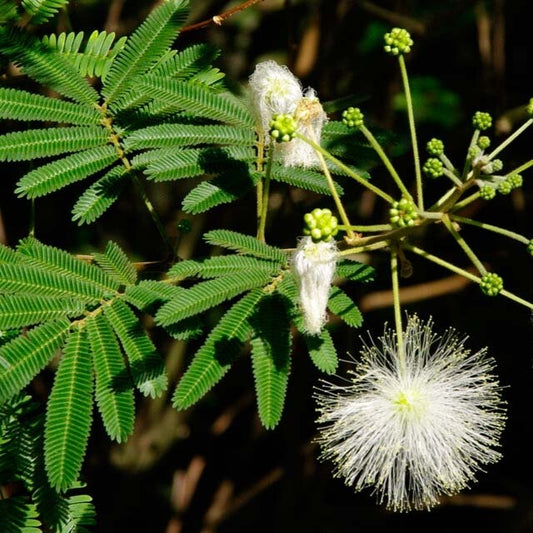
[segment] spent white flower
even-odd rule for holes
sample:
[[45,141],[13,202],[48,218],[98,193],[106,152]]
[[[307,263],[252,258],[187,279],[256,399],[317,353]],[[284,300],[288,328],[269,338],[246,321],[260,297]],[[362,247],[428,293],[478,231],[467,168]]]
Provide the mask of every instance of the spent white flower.
[[496,462],[502,456],[496,450],[505,419],[504,407],[497,378],[491,375],[495,362],[486,356],[485,350],[472,354],[464,347],[464,339],[460,339],[451,328],[441,337],[432,332],[432,320],[425,324],[415,316],[409,318],[404,337],[405,358],[403,365],[399,357],[396,336],[388,329],[379,341],[365,346],[350,380],[341,385],[328,383],[316,393],[319,414],[321,457],[335,461],[335,474],[358,491],[367,487],[373,487],[379,501],[392,510],[428,509],[438,503],[439,496],[454,494],[467,487],[484,464]]
[[[323,126],[327,120],[327,116],[313,89],[307,89],[303,97],[298,103],[294,113],[295,118],[298,123],[297,132],[310,139],[316,143],[320,144],[321,135]],[[296,138],[280,147],[282,151],[282,160],[284,165],[288,167],[298,166],[302,167],[317,166],[319,162],[318,156],[314,148],[303,140]]]
[[266,139],[269,139],[268,133],[269,129],[269,125],[273,115],[282,114],[291,114],[295,112],[298,102],[302,99],[303,95],[302,87],[300,82],[291,72],[286,66],[280,65],[271,59],[258,64],[249,79],[250,86],[253,102],[260,119]]
[[317,336],[321,331],[326,321],[327,316],[326,311],[331,284],[335,271],[338,252],[335,240],[314,242],[311,237],[307,236],[300,239],[296,252],[293,256],[291,264],[293,273],[297,282],[299,293],[299,303],[303,316],[306,333]]

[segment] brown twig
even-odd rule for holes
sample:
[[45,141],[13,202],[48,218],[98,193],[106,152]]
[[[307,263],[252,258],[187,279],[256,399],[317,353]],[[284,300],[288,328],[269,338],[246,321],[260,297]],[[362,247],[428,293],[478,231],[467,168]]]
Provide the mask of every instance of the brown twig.
[[203,28],[208,26],[213,23],[219,26],[221,26],[224,21],[231,16],[260,2],[265,0],[247,0],[241,4],[222,13],[214,16],[201,22],[190,25],[182,28],[180,33],[191,31]]

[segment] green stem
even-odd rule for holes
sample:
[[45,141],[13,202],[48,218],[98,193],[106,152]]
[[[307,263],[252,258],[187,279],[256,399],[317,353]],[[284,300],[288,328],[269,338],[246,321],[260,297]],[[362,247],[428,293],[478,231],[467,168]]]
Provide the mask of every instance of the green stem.
[[494,157],[510,144],[533,123],[533,118],[530,118],[518,129],[498,146],[487,156],[489,160],[493,159]]
[[[256,167],[258,172],[263,172],[264,150],[264,136],[263,132],[258,130],[258,136],[259,140],[257,146],[257,154]],[[260,179],[257,184],[256,188],[257,218],[257,226],[259,227],[262,211],[263,185],[263,181],[264,180]]]
[[457,187],[462,187],[463,183],[460,178],[459,178],[451,171],[447,168],[443,168],[443,174],[451,180]]
[[370,190],[391,204],[395,201],[393,198],[379,188],[375,186],[359,175],[332,155],[317,143],[297,132],[295,133],[295,137],[305,142],[314,148],[319,153],[323,155],[323,157],[329,160],[346,173],[346,174],[354,179],[363,186]]
[[[403,242],[403,248],[423,257],[430,261],[470,280],[480,285],[482,281],[481,278],[442,259],[426,252],[424,250],[412,245]],[[533,310],[533,303],[529,302],[505,289],[502,289],[499,294],[528,308]]]
[[412,100],[405,60],[403,55],[399,55],[398,57],[402,78],[406,100],[413,152],[415,171],[418,205],[420,211],[424,211],[424,202],[423,195],[422,178],[417,138]]
[[349,225],[351,226],[338,225],[339,230],[345,230],[350,229],[357,232],[374,232],[389,231],[393,229],[393,226],[389,224],[380,224],[376,225]]
[[448,215],[444,215],[442,219],[443,223],[459,245],[477,269],[482,276],[486,275],[487,271],[481,261],[477,257],[473,251],[466,242],[463,238],[457,231],[454,227]]
[[467,224],[481,228],[499,234],[503,235],[510,238],[518,241],[524,244],[528,244],[530,240],[526,237],[515,232],[496,226],[489,224],[457,215],[450,214],[450,218],[453,220],[458,222]]
[[380,249],[384,248],[389,246],[389,242],[387,241],[374,242],[376,243],[366,245],[358,246],[346,249],[339,252],[339,256],[346,256],[354,254],[363,253]]
[[532,165],[533,167],[533,159],[532,159],[518,167],[512,171],[507,174],[509,175],[518,174],[531,167]]
[[377,140],[366,126],[362,125],[359,129],[363,134],[369,142],[380,158],[398,187],[404,197],[412,201],[412,196],[402,181],[399,175],[386,154]]
[[406,362],[405,359],[405,349],[403,341],[403,329],[401,315],[401,307],[399,289],[398,260],[398,254],[395,243],[391,248],[391,264],[392,286],[394,309],[394,313],[398,356],[401,373],[405,371]]
[[268,205],[270,190],[271,172],[275,149],[275,144],[272,142],[269,150],[265,174],[264,183],[262,188],[261,209],[257,233],[257,238],[263,242],[265,242],[265,230],[268,211]]
[[480,193],[481,192],[477,191],[460,202],[456,203],[451,210],[453,212],[457,211],[468,205],[479,198],[480,198]]
[[468,148],[463,169],[462,176],[463,181],[466,180],[469,170],[471,161],[470,158],[470,152],[473,147],[477,145],[477,142],[480,134],[480,130],[476,129],[473,134]]

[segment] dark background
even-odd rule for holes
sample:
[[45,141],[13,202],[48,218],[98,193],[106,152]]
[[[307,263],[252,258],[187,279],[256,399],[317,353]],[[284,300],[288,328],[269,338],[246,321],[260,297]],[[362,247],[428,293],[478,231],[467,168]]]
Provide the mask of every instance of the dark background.
[[[447,531],[533,532],[533,492],[530,426],[532,404],[532,327],[528,310],[502,298],[485,298],[476,286],[461,282],[438,267],[413,257],[414,275],[402,284],[410,290],[406,310],[435,320],[439,332],[450,326],[469,335],[468,346],[475,351],[487,345],[498,366],[509,417],[502,444],[503,460],[478,476],[479,482],[459,496],[443,499],[441,506],[430,512],[393,514],[378,506],[369,490],[359,495],[331,475],[331,465],[317,461],[312,393],[322,377],[310,362],[299,338],[294,338],[291,378],[284,417],[276,430],[265,432],[257,419],[250,362],[245,354],[221,383],[193,409],[177,413],[166,398],[154,401],[138,398],[136,434],[123,446],[110,445],[96,413],[83,476],[97,507],[98,531],[197,532],[374,532]],[[217,25],[184,33],[176,43],[180,47],[208,40],[223,50],[217,65],[227,74],[230,88],[246,82],[257,62],[270,57],[289,65],[306,86],[315,87],[323,103],[349,96],[348,104],[362,107],[368,126],[384,139],[402,177],[413,173],[407,122],[399,97],[401,82],[396,62],[382,51],[382,35],[393,26],[407,27],[416,43],[408,59],[421,147],[432,137],[444,139],[447,155],[461,168],[472,132],[470,119],[475,110],[491,111],[496,120],[490,136],[501,137],[525,120],[519,109],[531,98],[531,3],[525,0],[449,1],[265,0]],[[108,239],[116,240],[136,260],[157,260],[163,248],[150,219],[132,193],[127,195],[94,225],[80,228],[70,220],[70,209],[85,185],[81,183],[39,201],[36,207],[37,238],[77,253],[102,249]],[[347,330],[333,321],[331,329],[340,354],[357,354],[367,329],[377,338],[392,315],[387,255],[379,252],[363,259],[377,268],[374,284],[345,286],[365,313],[364,331]],[[129,34],[146,16],[153,3],[136,0],[116,1],[71,1],[67,12],[41,32],[104,29]],[[522,245],[467,226],[462,233],[488,267],[502,276],[508,289],[532,301],[531,259]],[[276,245],[292,247],[299,234],[302,214],[325,202],[313,194],[274,186],[267,239]],[[255,202],[252,195],[202,216],[190,217],[194,230],[181,241],[180,256],[208,254],[200,234],[212,228],[227,228],[254,233]],[[524,173],[524,188],[486,204],[471,204],[467,214],[533,236],[531,168]],[[0,184],[0,239],[12,245],[28,233],[29,202],[14,197],[14,184],[29,166],[4,164]],[[192,184],[180,181],[148,190],[170,234],[175,234],[181,200]],[[201,340],[186,344],[170,341],[154,327],[152,336],[165,356],[173,387]],[[357,187],[348,188],[345,202],[352,219],[366,224],[383,221],[387,207]],[[420,244],[465,268],[467,259],[438,226],[422,236]],[[509,170],[533,157],[531,130],[501,154]],[[219,14],[239,3],[217,0],[192,0],[191,24]],[[385,171],[371,160],[363,162],[379,185],[391,191]],[[33,393],[45,400],[53,375],[49,371],[36,380]],[[427,185],[427,196],[437,198],[445,186],[435,182]],[[214,311],[205,319],[208,325],[216,322],[220,311]],[[439,291],[428,281],[445,280]]]

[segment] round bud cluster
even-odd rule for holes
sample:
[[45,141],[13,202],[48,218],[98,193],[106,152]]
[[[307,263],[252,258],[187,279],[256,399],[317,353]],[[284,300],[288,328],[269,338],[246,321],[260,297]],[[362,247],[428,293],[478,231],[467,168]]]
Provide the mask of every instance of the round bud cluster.
[[332,215],[331,210],[317,208],[312,211],[304,215],[304,220],[305,226],[303,231],[304,235],[310,236],[314,242],[324,241],[328,241],[338,233],[338,222],[336,217]]
[[533,239],[532,239],[528,242],[527,247],[528,253],[533,256]]
[[385,42],[384,50],[390,54],[396,56],[409,53],[414,43],[408,31],[401,28],[393,28],[390,32],[385,34],[384,38]]
[[492,200],[496,195],[496,190],[495,188],[488,185],[485,185],[480,188],[479,192],[480,198],[487,201]]
[[533,98],[530,98],[529,102],[526,108],[526,111],[527,113],[530,117],[533,116]]
[[342,113],[342,122],[349,127],[354,127],[358,128],[362,126],[364,121],[364,116],[359,108],[349,107]]
[[481,171],[486,174],[494,174],[500,172],[503,168],[503,162],[499,159],[495,159],[491,161],[487,162],[483,164],[483,162],[487,160],[487,156],[483,156],[485,157],[480,158],[480,164],[482,165],[480,168]]
[[437,178],[443,175],[443,163],[439,159],[435,158],[428,158],[423,167],[423,172],[428,176],[432,178]]
[[509,180],[506,180],[499,183],[498,188],[498,192],[503,195],[507,195],[512,191],[513,187],[512,188],[512,183],[509,182]]
[[515,189],[520,188],[523,184],[523,179],[521,175],[519,174],[512,174],[508,176],[506,181],[507,181],[511,184],[513,189]]
[[501,277],[494,273],[488,273],[482,277],[480,287],[482,291],[485,295],[491,296],[495,296],[499,294],[503,288],[503,281]]
[[403,197],[401,200],[393,203],[391,208],[389,211],[391,225],[397,228],[411,227],[414,226],[418,216],[416,205],[411,201]]
[[492,123],[492,118],[490,114],[486,112],[477,111],[474,115],[472,122],[475,129],[481,130],[485,130],[491,127]]
[[440,139],[432,138],[426,145],[426,149],[429,154],[437,157],[443,154],[444,152],[444,144]]
[[487,136],[480,136],[477,142],[478,147],[482,150],[486,150],[490,146],[491,142],[489,137]]
[[293,116],[289,114],[283,114],[279,115],[274,115],[270,123],[270,135],[277,143],[288,142],[293,139],[298,126],[297,122]]

